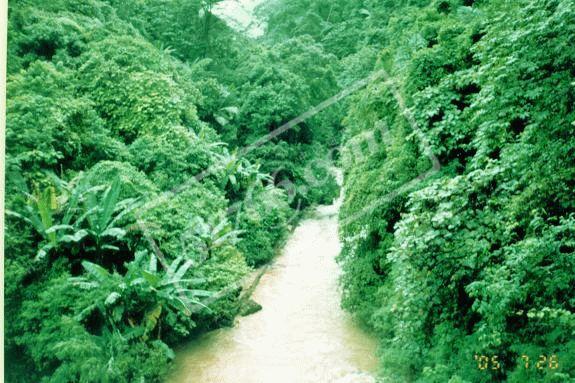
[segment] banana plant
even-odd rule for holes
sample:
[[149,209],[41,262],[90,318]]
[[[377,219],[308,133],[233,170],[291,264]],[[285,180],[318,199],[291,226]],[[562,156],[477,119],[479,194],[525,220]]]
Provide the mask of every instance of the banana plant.
[[74,244],[78,246],[88,238],[92,238],[95,244],[95,248],[88,248],[99,252],[105,249],[117,250],[118,247],[105,243],[111,239],[120,241],[126,234],[125,230],[117,226],[120,220],[136,206],[138,200],[130,199],[118,201],[121,188],[120,180],[116,177],[111,186],[102,186],[89,187],[80,179],[79,183],[73,187],[60,180],[57,184],[62,192],[58,197],[54,186],[49,186],[42,190],[36,189],[34,193],[28,196],[28,201],[22,213],[7,210],[7,214],[19,218],[31,225],[44,239],[36,255],[36,260],[42,259],[52,250],[64,244]]
[[145,269],[141,269],[141,275],[146,281],[151,290],[158,292],[158,296],[162,298],[173,307],[183,309],[186,314],[190,315],[193,308],[198,306],[209,310],[209,308],[202,303],[200,298],[205,297],[210,297],[212,293],[206,290],[187,288],[193,285],[204,283],[205,279],[199,278],[184,277],[195,263],[191,260],[186,260],[182,257],[175,258],[163,273],[158,272],[156,255],[151,254],[149,266]]
[[235,189],[237,183],[236,173],[243,171],[241,158],[237,156],[236,152],[230,153],[226,152],[223,154],[216,154],[218,162],[219,160],[219,165],[223,173],[220,183],[221,188],[224,189],[229,182]]
[[81,236],[65,234],[74,228],[71,224],[71,220],[77,211],[79,200],[83,191],[82,187],[78,187],[68,193],[69,195],[64,203],[59,203],[59,197],[54,186],[50,186],[41,190],[37,187],[33,194],[28,194],[27,202],[22,213],[7,210],[6,214],[21,219],[31,225],[44,239],[44,243],[40,246],[36,256],[37,260],[46,256],[50,250],[56,248],[63,242],[77,242],[81,240]]
[[[143,330],[139,335],[145,340],[152,331],[160,324],[161,314],[167,310],[181,311],[188,316],[198,309],[209,309],[201,300],[214,294],[210,291],[191,288],[206,281],[202,279],[185,277],[193,263],[180,257],[172,261],[164,271],[158,269],[156,256],[151,254],[149,264],[144,266],[142,261],[147,255],[146,251],[137,252],[135,260],[127,264],[127,272],[123,276],[115,272],[113,273],[94,263],[86,261],[81,263],[87,275],[80,277],[69,278],[73,285],[85,289],[100,289],[103,293],[101,300],[88,307],[76,318],[81,320],[97,307],[105,316],[112,329],[117,330],[123,325],[130,328]],[[154,303],[147,308],[139,324],[134,320],[135,313],[129,312],[127,306],[135,296],[142,297],[142,301],[150,301],[146,297],[151,295]]]
[[[84,227],[75,233],[75,239],[81,239],[85,237],[89,237],[93,239],[95,244],[95,250],[98,252],[105,249],[114,250],[118,250],[118,247],[105,243],[111,239],[120,240],[126,235],[126,230],[118,226],[118,223],[137,206],[138,199],[129,199],[119,200],[121,189],[121,184],[118,177],[113,182],[111,186],[91,188],[85,195],[83,199],[83,214],[75,221],[74,226],[79,228]],[[98,192],[103,189],[103,193]]]
[[256,182],[273,182],[273,179],[270,175],[260,172],[260,164],[253,164],[245,158],[243,158],[235,151],[231,153],[221,154],[218,155],[218,159],[223,172],[223,176],[221,180],[221,186],[223,190],[229,183],[236,192],[240,188],[240,184],[238,181],[238,177],[245,180],[250,185]]
[[240,235],[244,232],[241,230],[234,230],[226,217],[224,217],[221,221],[214,225],[210,224],[200,217],[195,217],[191,224],[192,230],[192,234],[201,241],[204,254],[204,260],[210,259],[216,249],[217,249],[235,246],[240,240]]

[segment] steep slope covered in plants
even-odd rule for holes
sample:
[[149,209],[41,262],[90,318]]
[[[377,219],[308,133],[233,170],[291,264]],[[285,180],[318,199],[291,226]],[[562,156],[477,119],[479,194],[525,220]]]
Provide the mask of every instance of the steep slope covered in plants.
[[[346,135],[342,163],[345,173],[346,199],[341,213],[343,305],[377,330],[381,341],[382,375],[391,381],[444,382],[566,382],[575,379],[575,290],[574,233],[575,140],[573,134],[575,115],[575,51],[572,42],[575,24],[575,9],[571,1],[487,1],[311,2],[303,1],[272,1],[268,6],[270,35],[289,37],[307,33],[338,57],[345,68],[339,80],[342,86],[371,72],[385,70],[385,74],[352,97],[344,121]],[[431,168],[419,130],[442,165],[442,170],[418,183],[417,178]]]
[[[571,42],[575,21],[572,1],[467,2],[449,1],[419,2],[411,6],[364,4],[356,9],[356,18],[327,26],[318,36],[328,47],[335,38],[346,39],[346,29],[337,30],[342,25],[371,25],[361,31],[359,41],[369,42],[366,47],[348,45],[348,51],[333,51],[349,63],[368,65],[373,54],[378,59],[372,70],[385,69],[389,77],[375,81],[353,98],[345,123],[348,142],[343,157],[347,194],[342,213],[341,234],[345,244],[340,260],[345,272],[343,305],[370,324],[380,334],[383,375],[393,381],[450,382],[485,382],[570,381],[574,378],[575,338],[574,220],[575,142],[573,134],[575,91],[575,51]],[[443,167],[440,172],[420,183],[408,183],[431,167],[414,128],[422,130]],[[375,132],[372,139],[377,145],[356,146],[366,132]],[[489,364],[478,366],[476,358],[489,357]],[[377,132],[382,125],[388,129],[383,137]],[[336,3],[332,12],[344,6]]]
[[[313,194],[285,185],[304,185],[307,167],[320,174],[326,169],[311,166],[312,151],[323,150],[302,133],[274,139],[247,157],[238,156],[242,146],[300,113],[315,97],[304,76],[283,60],[270,56],[271,48],[261,47],[235,33],[210,12],[215,2],[193,1],[45,1],[10,1],[9,34],[7,140],[6,326],[7,377],[11,382],[158,382],[174,355],[170,347],[189,338],[195,332],[231,323],[238,310],[237,298],[242,278],[252,267],[270,261],[301,207],[331,198],[337,188],[330,175],[331,188]],[[281,46],[285,54],[300,54],[303,61],[325,56],[321,49],[295,41]],[[276,148],[284,153],[273,163],[263,161]],[[255,54],[259,59],[251,63],[245,56]]]

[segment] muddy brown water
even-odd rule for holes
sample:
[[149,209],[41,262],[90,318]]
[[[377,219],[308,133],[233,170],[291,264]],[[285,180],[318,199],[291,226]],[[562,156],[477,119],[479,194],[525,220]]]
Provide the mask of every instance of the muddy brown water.
[[340,250],[340,244],[337,233],[337,213],[340,203],[339,199],[332,205],[317,208],[314,217],[301,222],[292,234],[282,253],[262,277],[252,296],[254,300],[263,306],[262,310],[250,316],[239,318],[233,327],[220,329],[205,334],[188,345],[178,350],[173,372],[167,381],[177,383],[369,383],[376,381],[372,376],[377,366],[375,339],[359,327],[340,307],[340,291],[338,285],[339,269],[335,259]]

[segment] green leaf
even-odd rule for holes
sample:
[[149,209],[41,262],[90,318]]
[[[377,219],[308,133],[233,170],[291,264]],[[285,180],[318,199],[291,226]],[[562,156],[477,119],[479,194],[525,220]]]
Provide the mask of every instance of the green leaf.
[[107,282],[111,277],[111,275],[107,270],[100,266],[91,262],[87,261],[82,261],[82,265],[85,270],[96,279],[101,282]]
[[152,342],[153,345],[163,350],[167,359],[173,360],[175,358],[175,354],[173,350],[166,344],[163,342],[159,340],[156,340]]
[[194,289],[186,289],[182,288],[177,290],[179,292],[183,292],[190,293],[192,296],[197,297],[211,297],[215,295],[215,293],[211,291],[206,290]]
[[100,231],[107,227],[111,219],[115,209],[118,198],[120,194],[121,188],[120,178],[116,177],[113,182],[111,186],[105,191],[102,206],[102,211],[98,223],[98,227]]
[[220,109],[224,111],[225,111],[231,114],[239,114],[239,108],[235,106],[227,106],[229,107],[224,107]]
[[150,254],[150,258],[149,269],[150,272],[157,272],[157,258],[154,254]]
[[166,275],[167,273],[169,279],[172,279],[173,275],[175,274],[177,270],[179,265],[183,259],[182,257],[178,257],[171,263],[166,272]]
[[120,294],[116,292],[113,292],[109,294],[105,300],[105,305],[108,306],[113,305],[121,296]]
[[177,271],[170,280],[177,282],[181,280],[185,274],[193,264],[193,260],[188,260],[180,266]]
[[89,234],[87,230],[82,229],[71,235],[63,235],[60,239],[60,241],[65,242],[79,242]]
[[123,229],[115,227],[114,227],[106,229],[102,232],[100,236],[103,237],[109,236],[110,237],[114,237],[118,239],[122,238],[126,235],[126,231]]
[[156,326],[162,312],[162,308],[161,304],[158,304],[151,310],[146,313],[144,318],[146,333],[147,333],[153,330]]
[[108,250],[112,250],[116,251],[120,250],[120,248],[116,246],[107,244],[105,244],[101,246],[101,249]]
[[45,258],[50,250],[54,248],[54,246],[50,243],[49,243],[45,245],[41,247],[40,247],[35,257],[36,262],[37,261]]
[[214,115],[215,120],[222,126],[224,126],[228,124],[229,122],[227,119],[221,116],[216,115],[215,117]]
[[161,278],[158,276],[148,271],[144,270],[141,271],[142,276],[151,286],[155,287],[159,285],[161,281]]
[[52,233],[56,232],[60,230],[73,230],[74,228],[74,227],[70,225],[66,225],[62,224],[63,225],[56,225],[52,226],[46,230],[46,233]]

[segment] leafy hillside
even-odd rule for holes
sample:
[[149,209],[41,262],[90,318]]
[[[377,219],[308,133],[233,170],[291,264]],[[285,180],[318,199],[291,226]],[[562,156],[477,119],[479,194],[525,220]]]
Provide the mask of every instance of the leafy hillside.
[[[341,215],[343,306],[367,323],[377,332],[381,341],[382,376],[393,382],[569,382],[575,380],[575,260],[574,256],[575,224],[575,141],[573,133],[575,117],[575,49],[572,43],[575,25],[575,9],[571,1],[407,1],[310,2],[302,1],[273,1],[268,8],[272,37],[308,34],[339,58],[345,69],[339,80],[342,86],[375,71],[385,73],[348,101],[342,162],[345,173],[346,197]],[[420,180],[433,165],[426,151],[429,147],[442,165],[440,171]]]
[[[575,380],[575,241],[575,141],[573,133],[575,117],[575,49],[572,43],[575,25],[575,8],[571,1],[452,1],[369,2],[319,2],[310,8],[297,1],[273,8],[270,29],[279,35],[290,35],[294,21],[339,58],[357,79],[372,71],[384,70],[386,74],[352,97],[344,120],[346,140],[342,162],[345,173],[346,198],[341,214],[343,306],[368,323],[381,338],[382,376],[393,382],[569,382]],[[440,171],[420,181],[416,178],[432,168],[420,132],[442,166]]]
[[[174,355],[170,347],[185,340],[198,331],[231,323],[239,308],[237,299],[243,278],[252,267],[269,261],[297,218],[298,208],[333,198],[337,188],[330,175],[331,187],[313,193],[302,190],[308,169],[326,173],[325,166],[312,163],[312,153],[328,152],[309,136],[311,127],[271,141],[246,157],[239,157],[238,148],[297,114],[318,97],[294,67],[272,55],[272,47],[258,46],[232,31],[210,12],[213,5],[199,1],[107,1],[10,1],[7,138],[6,329],[7,376],[10,382],[158,382]],[[320,47],[308,46],[296,39],[278,48],[286,54],[301,55],[300,63],[325,57]],[[327,91],[334,81],[318,80]],[[274,153],[279,154],[274,162],[264,160]]]
[[[342,230],[344,239],[363,231],[365,238],[347,240],[341,259],[346,271],[344,305],[363,316],[380,332],[383,342],[382,365],[386,373],[399,379],[433,382],[457,381],[486,382],[569,381],[575,377],[575,298],[574,257],[575,221],[573,196],[575,147],[573,131],[575,93],[573,88],[575,51],[569,42],[575,24],[573,3],[567,2],[496,2],[442,11],[442,2],[392,21],[400,25],[425,26],[419,47],[405,53],[405,46],[389,49],[378,65],[390,66],[419,128],[424,131],[444,168],[440,173],[399,195]],[[351,110],[346,124],[351,134],[383,118],[393,135],[387,147],[370,154],[362,165],[347,163],[349,196],[342,215],[350,214],[422,172],[420,148],[403,119],[391,92],[373,86],[367,91],[381,98],[377,105],[363,105]],[[526,369],[521,358],[524,354],[535,360],[542,355],[558,355],[561,368]],[[497,356],[502,367],[478,371],[473,355]],[[393,63],[406,54],[410,64],[401,67]],[[376,185],[369,193],[362,193],[367,184]]]

